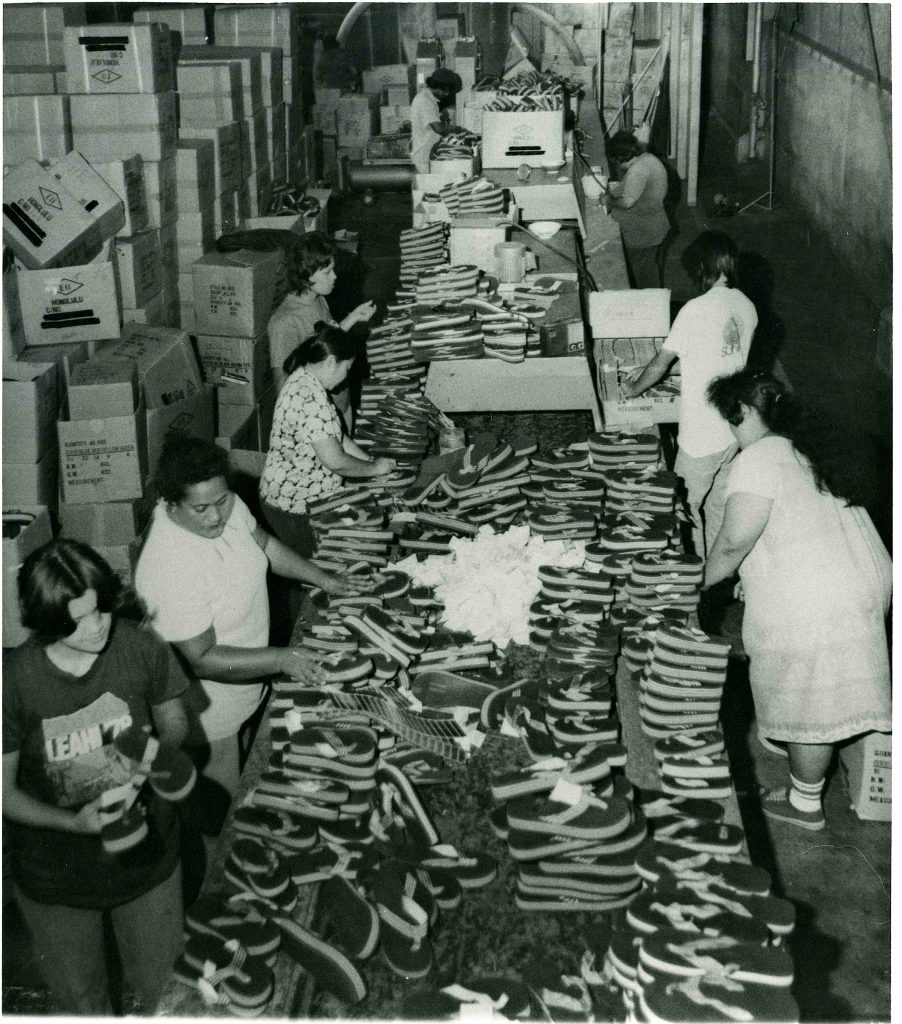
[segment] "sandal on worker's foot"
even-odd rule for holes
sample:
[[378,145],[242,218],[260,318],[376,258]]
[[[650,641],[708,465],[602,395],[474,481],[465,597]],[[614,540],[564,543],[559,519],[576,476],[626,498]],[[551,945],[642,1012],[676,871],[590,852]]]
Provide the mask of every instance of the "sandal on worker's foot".
[[761,807],[764,814],[771,818],[793,824],[810,831],[819,831],[825,828],[825,817],[821,809],[815,812],[800,811],[791,802],[789,796],[790,791],[786,787],[777,789],[761,791]]

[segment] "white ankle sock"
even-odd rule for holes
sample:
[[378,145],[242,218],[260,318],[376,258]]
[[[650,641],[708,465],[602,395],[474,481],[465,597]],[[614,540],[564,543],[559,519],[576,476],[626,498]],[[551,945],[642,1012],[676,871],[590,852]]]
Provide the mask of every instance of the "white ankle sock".
[[806,783],[798,780],[790,773],[791,787],[789,793],[789,801],[797,810],[808,813],[816,813],[821,811],[821,797],[824,786],[824,779],[816,783]]

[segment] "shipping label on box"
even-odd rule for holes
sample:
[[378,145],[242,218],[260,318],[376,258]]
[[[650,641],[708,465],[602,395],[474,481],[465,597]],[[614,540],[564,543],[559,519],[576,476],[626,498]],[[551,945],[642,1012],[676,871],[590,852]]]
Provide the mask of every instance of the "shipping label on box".
[[153,228],[137,235],[129,237],[118,237],[115,241],[114,249],[116,272],[120,287],[121,300],[123,308],[136,309],[144,305],[162,289],[161,258],[158,233]]
[[238,65],[230,62],[214,63],[179,62],[176,70],[178,90],[179,122],[181,126],[196,124],[202,126],[239,121],[245,116],[242,87],[241,71]]
[[168,434],[175,431],[213,442],[215,434],[215,419],[213,389],[209,387],[204,387],[193,395],[170,404],[147,410],[146,419],[148,464],[154,471],[157,467],[165,440]]
[[242,140],[240,125],[236,122],[232,123],[205,127],[199,126],[185,126],[180,130],[179,143],[190,140],[204,139],[214,143],[214,172],[213,193],[218,197],[237,188],[242,176],[241,154]]
[[84,420],[132,415],[137,403],[138,386],[136,367],[131,361],[114,359],[100,360],[92,359],[75,367],[68,385],[69,420]]
[[173,58],[169,27],[159,23],[140,25],[121,23],[106,23],[65,28],[64,37],[64,55],[69,88],[72,92],[89,93],[157,93],[175,89]]
[[70,503],[84,503],[128,500],[143,497],[143,482],[147,473],[147,456],[145,413],[142,402],[133,415],[101,419],[73,421],[61,420],[57,425],[60,448],[60,472],[63,500]]
[[39,504],[13,508],[5,501],[3,512],[2,575],[2,643],[4,647],[17,646],[26,640],[31,632],[21,625],[18,595],[18,574],[23,562],[30,554],[51,541],[53,537],[48,508]]
[[93,168],[123,201],[124,207],[124,223],[118,232],[127,236],[136,234],[148,227],[148,211],[143,162],[140,155],[136,154],[131,157],[123,160],[93,164]]
[[208,253],[193,265],[196,322],[200,333],[233,337],[255,338],[264,333],[271,312],[281,258],[279,254],[241,250],[231,253]]
[[888,822],[892,820],[892,735],[888,733],[871,732],[840,748],[840,757],[846,776],[852,808],[858,817],[863,820]]
[[268,334],[252,339],[202,335],[197,335],[197,351],[206,382],[217,386],[217,401],[219,405],[231,405],[254,406],[271,387],[272,379],[270,364]]
[[3,66],[64,64],[63,45],[63,36],[65,25],[63,4],[6,4],[3,13]]
[[174,155],[163,161],[144,161],[144,171],[148,213],[148,227],[153,228],[161,228],[174,223],[178,217],[178,184],[176,174],[176,160]]
[[484,168],[502,168],[517,167],[524,163],[537,167],[543,162],[564,162],[563,137],[563,109],[556,111],[515,112],[511,111],[483,111],[482,132],[483,141],[482,160]]
[[72,143],[91,163],[104,162],[126,159],[137,152],[145,160],[159,161],[168,159],[175,153],[178,137],[174,91],[152,94],[71,95]]
[[10,96],[3,99],[3,159],[5,164],[14,165],[28,159],[43,161],[61,159],[72,147],[71,105],[69,96],[50,95]]
[[2,462],[37,463],[56,443],[55,422],[60,408],[60,382],[56,364],[4,363],[3,373],[2,440]]
[[202,63],[220,63],[224,61],[237,64],[241,73],[244,116],[248,116],[264,107],[262,88],[262,63],[259,53],[246,48],[204,45],[183,47],[179,54],[179,65],[189,62]]
[[119,305],[115,270],[111,261],[47,270],[23,270],[18,272],[18,285],[26,340],[29,345],[47,345],[118,338],[120,334]]
[[96,222],[102,239],[107,240],[120,232],[125,223],[125,209],[123,200],[81,154],[74,150],[50,167],[51,174],[82,206]]
[[3,69],[3,97],[16,96],[51,95],[56,94],[56,72],[63,69],[59,67],[47,67],[37,65],[31,66]]

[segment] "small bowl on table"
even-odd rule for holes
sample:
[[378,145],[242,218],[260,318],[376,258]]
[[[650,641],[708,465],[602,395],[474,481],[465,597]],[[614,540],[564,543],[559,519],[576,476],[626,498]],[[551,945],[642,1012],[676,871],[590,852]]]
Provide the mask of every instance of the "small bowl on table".
[[558,233],[562,226],[560,222],[552,221],[535,221],[528,225],[530,231],[542,240],[548,240],[554,237]]

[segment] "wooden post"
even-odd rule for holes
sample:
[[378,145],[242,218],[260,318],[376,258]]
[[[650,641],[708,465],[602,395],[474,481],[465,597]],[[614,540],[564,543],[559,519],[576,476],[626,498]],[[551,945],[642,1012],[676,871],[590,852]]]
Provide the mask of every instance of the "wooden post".
[[678,150],[679,122],[679,77],[680,51],[679,41],[680,37],[680,3],[672,3],[670,7],[671,29],[669,101],[670,121],[670,139],[669,158],[676,161]]
[[697,203],[699,156],[701,73],[701,64],[703,29],[703,4],[687,4],[686,7],[690,10],[692,22],[691,31],[691,80],[688,143],[687,204],[694,207]]

